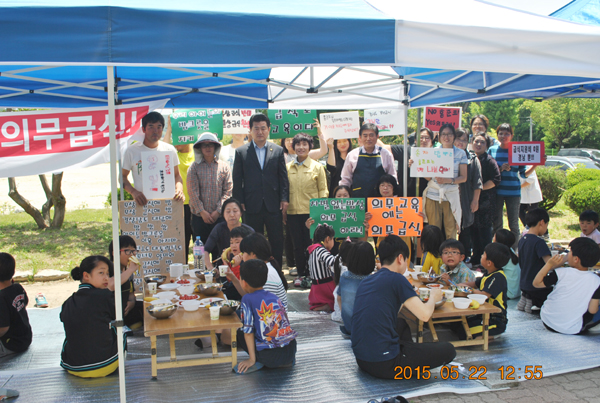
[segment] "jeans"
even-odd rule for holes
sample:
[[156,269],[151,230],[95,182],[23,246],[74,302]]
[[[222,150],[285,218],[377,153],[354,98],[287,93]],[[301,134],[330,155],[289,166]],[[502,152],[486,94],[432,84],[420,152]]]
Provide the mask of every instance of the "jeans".
[[515,235],[516,240],[512,248],[517,251],[518,242],[520,237],[519,224],[520,196],[507,197],[501,195],[497,195],[497,199],[493,221],[493,233],[495,234],[498,230],[503,228],[503,208],[506,203],[506,207],[509,227],[511,232]]

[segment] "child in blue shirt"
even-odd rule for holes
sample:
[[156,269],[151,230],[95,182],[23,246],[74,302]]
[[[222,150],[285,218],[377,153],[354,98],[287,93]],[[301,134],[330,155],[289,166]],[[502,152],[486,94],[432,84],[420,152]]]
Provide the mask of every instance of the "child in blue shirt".
[[240,268],[241,286],[246,293],[242,298],[240,310],[240,315],[243,325],[242,329],[237,331],[237,337],[238,345],[249,354],[249,359],[240,362],[233,370],[239,374],[254,372],[265,366],[271,368],[292,367],[295,362],[297,332],[292,329],[284,306],[279,298],[274,294],[263,289],[268,277],[268,268],[262,260],[252,259],[243,263]]

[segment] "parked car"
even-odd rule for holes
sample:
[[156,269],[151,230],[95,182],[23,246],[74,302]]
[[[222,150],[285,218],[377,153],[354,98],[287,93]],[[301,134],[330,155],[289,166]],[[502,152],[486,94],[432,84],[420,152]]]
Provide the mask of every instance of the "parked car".
[[600,165],[591,159],[583,157],[575,157],[553,156],[547,156],[545,166],[551,167],[555,166],[562,170],[575,169],[582,165],[586,168],[600,169]]
[[595,149],[577,148],[564,148],[559,150],[558,156],[575,157],[584,157],[593,159],[595,162],[600,163],[600,151]]

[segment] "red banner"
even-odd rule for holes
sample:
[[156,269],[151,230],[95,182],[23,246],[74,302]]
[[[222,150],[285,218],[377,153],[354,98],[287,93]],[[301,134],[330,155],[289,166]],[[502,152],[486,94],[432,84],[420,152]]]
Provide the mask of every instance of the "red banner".
[[462,108],[458,107],[426,107],[425,110],[423,125],[433,131],[438,131],[442,125],[449,123],[453,125],[455,129],[461,127],[461,122]]

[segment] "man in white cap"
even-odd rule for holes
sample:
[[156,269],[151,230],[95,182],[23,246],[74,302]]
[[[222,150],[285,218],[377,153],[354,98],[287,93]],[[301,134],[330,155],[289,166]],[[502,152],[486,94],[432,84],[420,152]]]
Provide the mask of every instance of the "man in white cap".
[[200,236],[203,243],[206,244],[209,235],[215,225],[223,220],[221,214],[221,207],[224,201],[231,197],[233,185],[231,171],[227,162],[219,160],[219,155],[221,144],[215,134],[206,131],[200,135],[193,148],[195,159],[188,171],[187,180],[187,188],[190,199],[189,203],[192,216],[192,230],[194,237]]

